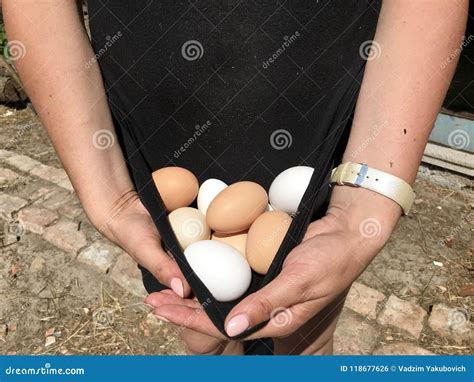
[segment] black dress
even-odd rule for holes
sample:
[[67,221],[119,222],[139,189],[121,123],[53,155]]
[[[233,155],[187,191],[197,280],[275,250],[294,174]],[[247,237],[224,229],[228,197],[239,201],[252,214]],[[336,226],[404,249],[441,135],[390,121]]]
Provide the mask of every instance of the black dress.
[[[199,300],[213,302],[206,305],[206,312],[219,330],[225,334],[223,323],[228,312],[237,302],[217,302],[189,267],[170,227],[159,195],[151,179],[151,172],[165,166],[182,166],[193,172],[201,182],[209,178],[218,178],[229,184],[241,180],[255,181],[267,189],[276,175],[294,165],[308,165],[316,169],[291,227],[267,275],[254,274],[247,295],[257,290],[276,277],[288,252],[300,242],[309,222],[324,215],[329,192],[328,175],[344,149],[371,42],[375,32],[381,1],[359,0],[241,1],[88,0],[92,41],[102,73],[118,136],[140,197],[156,223],[166,248],[171,251]],[[161,285],[145,270],[144,281],[149,292],[161,289]],[[241,338],[261,327],[263,323],[235,338]]]

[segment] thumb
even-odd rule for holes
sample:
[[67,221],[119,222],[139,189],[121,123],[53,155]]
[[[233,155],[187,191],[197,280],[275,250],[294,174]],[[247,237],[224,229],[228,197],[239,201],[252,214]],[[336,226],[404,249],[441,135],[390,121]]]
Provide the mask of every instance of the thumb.
[[191,289],[180,269],[176,261],[171,258],[163,249],[160,243],[156,240],[151,239],[149,240],[144,240],[135,250],[132,255],[140,265],[141,265],[149,272],[160,282],[173,290],[179,297],[183,298],[189,296],[191,292]]
[[231,337],[237,336],[246,330],[262,322],[270,320],[268,324],[258,332],[258,337],[281,336],[293,331],[292,319],[293,313],[291,307],[301,302],[305,295],[303,283],[297,273],[291,270],[288,266],[270,283],[260,290],[250,295],[238,304],[229,314],[226,320],[225,327],[226,333]]

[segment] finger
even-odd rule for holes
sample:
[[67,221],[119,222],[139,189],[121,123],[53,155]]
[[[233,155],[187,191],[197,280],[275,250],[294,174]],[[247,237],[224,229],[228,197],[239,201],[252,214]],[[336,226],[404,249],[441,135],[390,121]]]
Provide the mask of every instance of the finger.
[[185,299],[181,298],[174,293],[170,290],[166,290],[164,291],[151,293],[150,295],[145,298],[144,303],[153,306],[151,307],[157,308],[162,305],[181,305],[196,309],[201,307],[198,301],[191,299]]
[[[294,305],[304,301],[305,291],[305,286],[298,275],[287,268],[284,268],[280,275],[262,289],[250,295],[238,304],[228,315],[225,324],[226,333],[231,337],[237,336],[249,328],[268,320],[282,319],[277,315],[282,314]],[[284,335],[284,330],[289,330],[292,328],[273,327],[279,334]]]
[[163,284],[169,287],[180,297],[186,297],[190,295],[191,289],[178,266],[176,262],[164,251],[158,238],[159,237],[151,237],[144,240],[141,238],[140,242],[133,246],[131,253],[138,263],[139,263],[157,279]]
[[228,339],[223,335],[222,335],[216,327],[212,323],[205,312],[200,308],[197,309],[181,305],[162,305],[154,310],[153,314],[168,321],[178,326],[199,332],[200,333],[218,338],[224,340]]

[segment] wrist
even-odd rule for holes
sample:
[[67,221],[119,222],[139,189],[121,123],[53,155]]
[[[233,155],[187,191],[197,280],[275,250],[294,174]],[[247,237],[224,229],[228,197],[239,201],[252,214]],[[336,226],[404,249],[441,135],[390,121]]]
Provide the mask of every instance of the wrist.
[[402,212],[400,206],[392,200],[380,194],[360,187],[342,186],[334,186],[332,192],[330,203],[327,214],[344,223],[343,224],[356,239],[364,245],[372,245],[381,249],[388,240],[400,217]]

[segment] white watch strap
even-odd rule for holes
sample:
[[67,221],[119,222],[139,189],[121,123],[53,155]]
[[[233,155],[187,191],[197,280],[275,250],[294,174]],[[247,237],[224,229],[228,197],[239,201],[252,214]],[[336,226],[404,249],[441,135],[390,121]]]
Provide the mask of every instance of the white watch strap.
[[331,184],[348,185],[365,188],[385,196],[391,199],[400,205],[405,215],[407,215],[412,205],[415,198],[415,194],[411,186],[403,180],[386,172],[371,168],[364,164],[346,162],[333,169],[331,177]]

